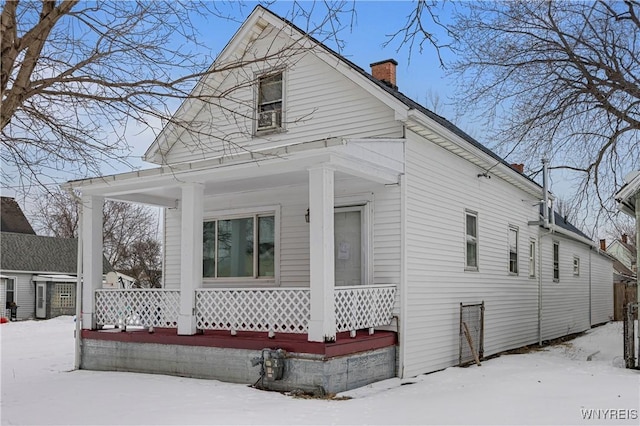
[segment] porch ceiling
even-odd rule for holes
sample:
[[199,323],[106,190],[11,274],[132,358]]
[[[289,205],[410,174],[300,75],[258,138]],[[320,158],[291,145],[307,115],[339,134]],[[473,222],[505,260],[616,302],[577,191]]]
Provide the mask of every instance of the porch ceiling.
[[[102,196],[109,199],[170,207],[175,207],[177,202],[181,197],[181,188],[184,184],[196,182],[204,184],[206,195],[244,192],[304,183],[308,182],[308,170],[319,165],[327,165],[334,169],[336,182],[353,176],[378,183],[396,183],[402,171],[402,159],[392,159],[378,154],[360,141],[350,144],[347,140],[333,139],[301,144],[259,152],[247,153],[230,158],[218,158],[102,177],[68,182],[62,187],[78,189],[85,195]],[[391,145],[399,141],[388,141]]]

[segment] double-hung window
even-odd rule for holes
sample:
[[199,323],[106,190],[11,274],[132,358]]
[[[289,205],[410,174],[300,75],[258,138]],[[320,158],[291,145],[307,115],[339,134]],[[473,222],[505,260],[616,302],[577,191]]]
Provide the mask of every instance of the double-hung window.
[[283,94],[283,72],[266,75],[258,78],[257,109],[256,108],[257,120],[257,126],[256,130],[259,132],[276,130],[282,128]]
[[255,214],[248,216],[218,219],[205,221],[203,228],[203,277],[208,278],[271,278],[275,276],[275,214]]
[[573,261],[573,275],[575,276],[579,276],[580,274],[580,258],[576,256],[574,256]]
[[559,242],[555,241],[553,243],[553,280],[555,281],[559,281],[560,277],[559,268]]
[[518,274],[518,228],[511,226],[509,228],[509,273],[514,274]]
[[465,270],[478,271],[478,217],[477,213],[469,211],[465,211],[465,233],[466,237],[465,254]]
[[536,241],[534,240],[530,240],[529,245],[529,277],[531,278],[535,278],[536,276]]

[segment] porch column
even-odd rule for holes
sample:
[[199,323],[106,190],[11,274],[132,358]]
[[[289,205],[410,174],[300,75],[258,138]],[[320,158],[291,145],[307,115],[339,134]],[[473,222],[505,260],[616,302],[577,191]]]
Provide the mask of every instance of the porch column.
[[336,329],[334,291],[334,270],[335,266],[334,255],[334,170],[324,165],[309,170],[310,256],[310,295],[311,307],[308,340],[317,342],[336,341]]
[[94,296],[95,290],[102,287],[103,265],[103,212],[104,198],[100,196],[83,195],[81,208],[82,212],[82,244],[83,249],[82,258],[82,328],[94,330],[97,327],[94,312]]
[[202,246],[203,226],[203,207],[204,185],[200,183],[189,183],[181,187],[181,262],[180,285],[180,308],[178,320],[178,335],[191,335],[196,334],[195,297],[195,289],[202,287],[202,262],[203,250]]

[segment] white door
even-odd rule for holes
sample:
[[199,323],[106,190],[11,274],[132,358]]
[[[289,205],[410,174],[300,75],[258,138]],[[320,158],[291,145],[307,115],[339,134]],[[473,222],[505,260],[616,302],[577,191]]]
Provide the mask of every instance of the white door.
[[46,318],[46,283],[36,283],[36,318],[42,319]]
[[335,238],[334,242],[335,264],[335,286],[348,285],[359,285],[363,283],[362,226],[363,219],[362,216],[363,209],[360,207],[336,208],[334,216],[334,232]]

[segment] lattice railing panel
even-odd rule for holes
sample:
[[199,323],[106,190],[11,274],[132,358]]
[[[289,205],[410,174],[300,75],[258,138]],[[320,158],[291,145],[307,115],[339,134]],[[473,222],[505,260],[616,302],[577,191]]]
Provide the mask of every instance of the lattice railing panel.
[[336,328],[338,332],[349,331],[386,325],[391,323],[395,301],[395,285],[378,285],[374,286],[361,286],[335,287],[335,300]]
[[180,299],[180,290],[154,289],[134,289],[130,290],[114,289],[97,289],[95,293],[95,313],[96,323],[100,325],[135,325],[159,327],[177,327]]
[[198,329],[248,331],[267,331],[287,333],[307,333],[310,314],[310,290],[306,288],[282,288],[258,289],[254,288],[240,289],[227,289],[196,289],[196,323]]

